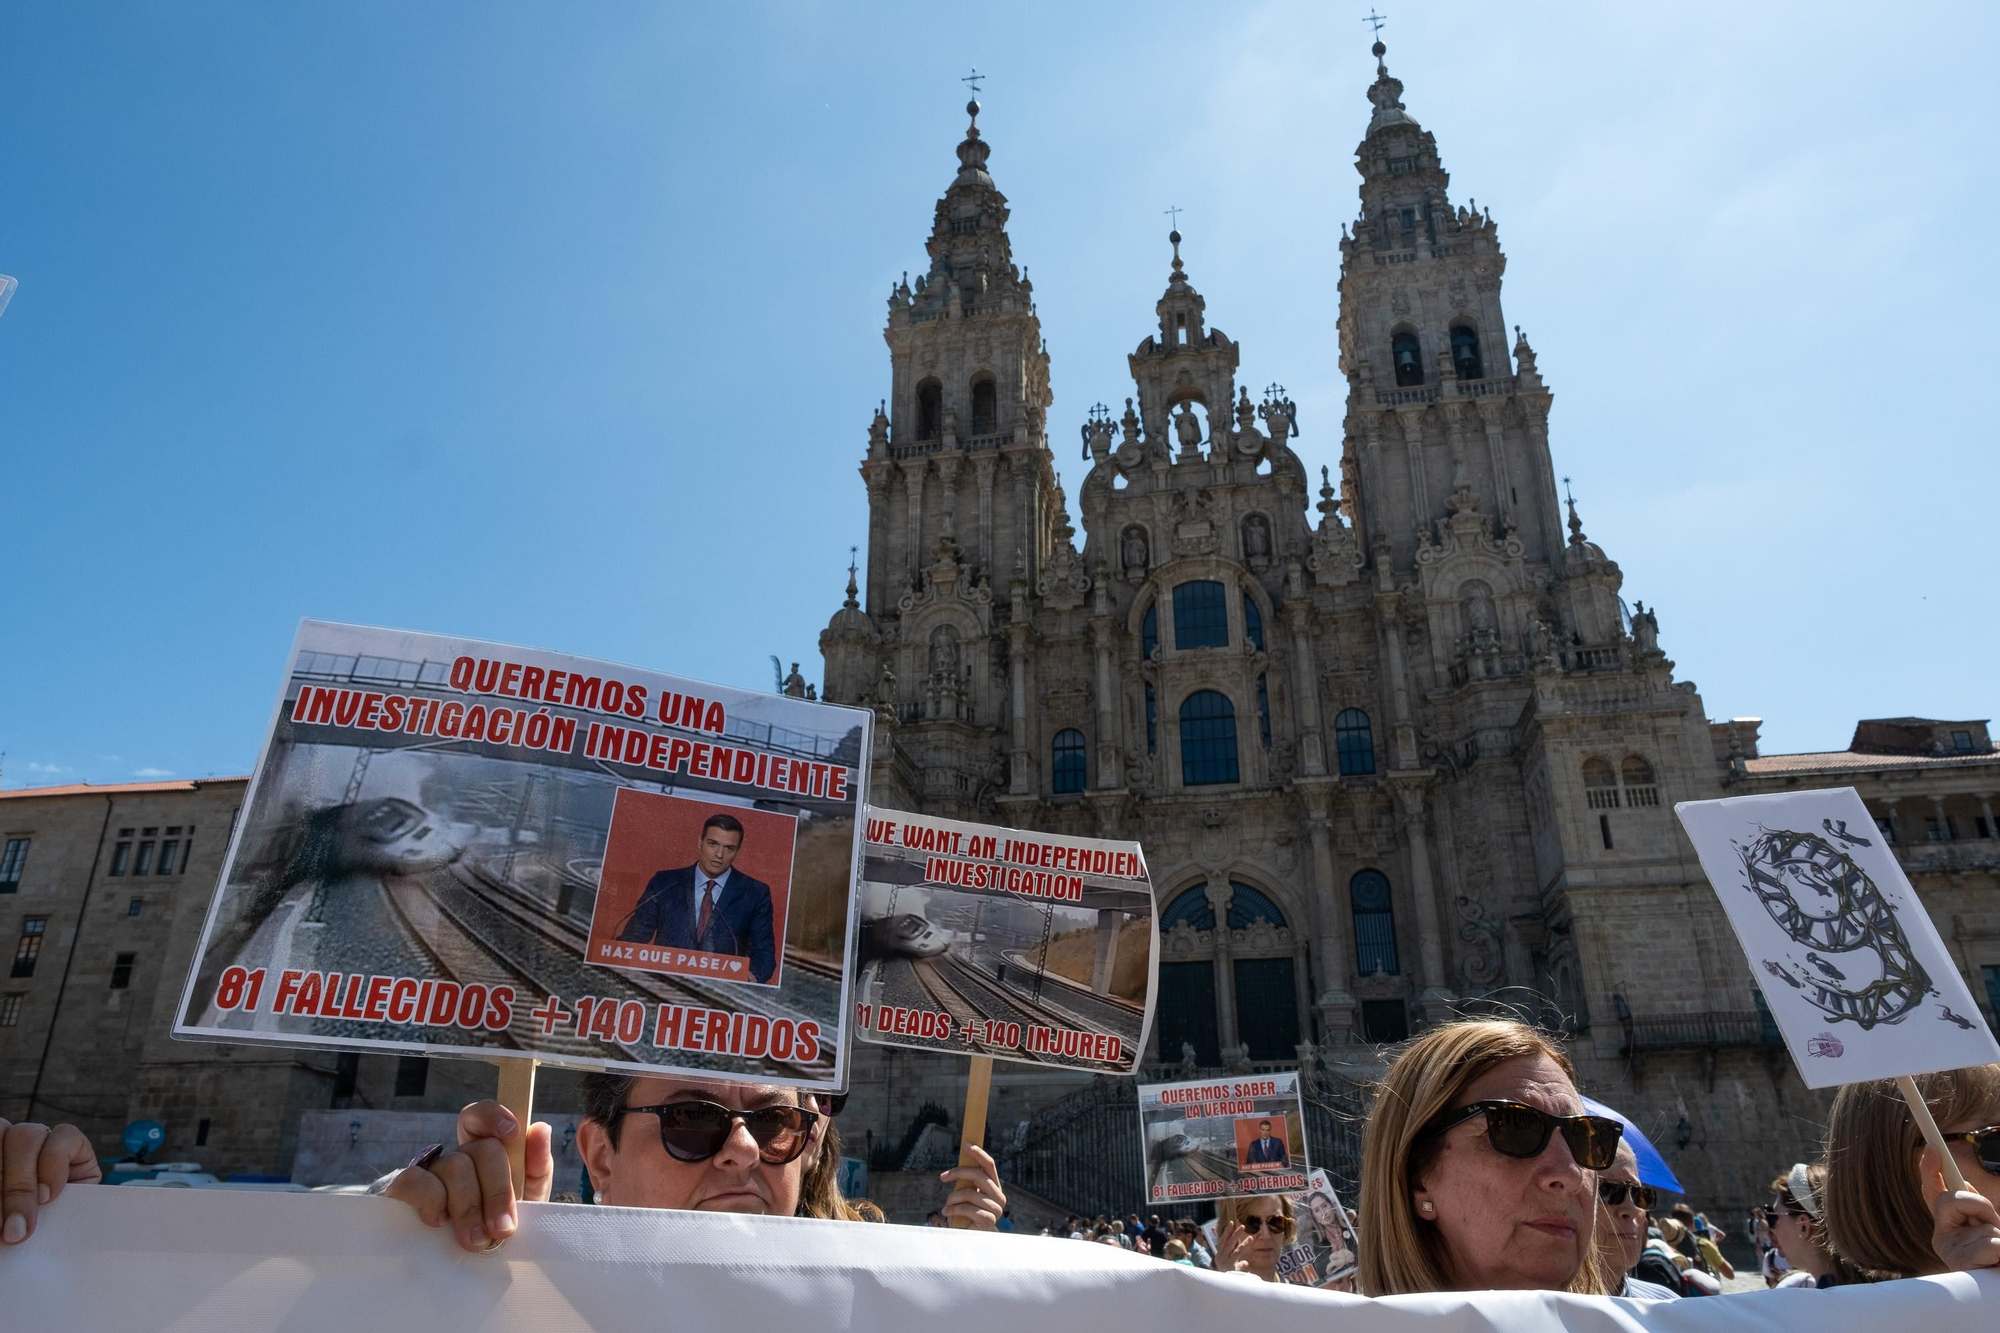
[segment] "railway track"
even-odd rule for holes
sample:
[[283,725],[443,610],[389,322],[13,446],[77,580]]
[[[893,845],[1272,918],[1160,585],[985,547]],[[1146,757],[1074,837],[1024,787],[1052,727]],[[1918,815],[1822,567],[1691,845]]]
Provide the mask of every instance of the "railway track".
[[[909,971],[933,1007],[946,1011],[961,1030],[975,1022],[1017,1023],[1025,1029],[1032,1026],[1094,1029],[1094,1025],[1036,1002],[1025,995],[986,976],[980,969],[949,953],[936,959],[912,960]],[[1052,1055],[1022,1049],[1015,1052],[1022,1058],[1069,1067],[1087,1067],[1108,1062],[1071,1062]]]
[[[584,995],[611,1001],[663,1002],[783,1017],[814,1017],[829,1025],[837,1016],[840,974],[822,964],[787,954],[786,969],[800,972],[784,992],[805,1003],[784,1007],[754,988],[724,990],[680,977],[590,966],[584,960],[587,931],[468,857],[448,868],[383,878],[382,884],[400,922],[440,974],[462,983],[511,984],[534,998],[517,1006],[505,1040],[514,1047],[532,1046],[556,1059],[599,1060],[609,1055],[644,1064],[658,1063],[658,1052],[649,1046],[562,1031],[542,1034],[540,1021],[529,1016],[544,995],[560,995],[571,1004]],[[797,1076],[823,1075],[831,1065],[831,1057],[813,1066],[771,1061],[773,1068]],[[676,1051],[674,1063],[698,1067],[725,1062],[704,1052]]]
[[[1136,1043],[1144,1015],[1144,1008],[1111,996],[1098,994],[1087,987],[1050,970],[1042,974],[1039,1001],[1044,1007],[1065,1011],[1069,1014],[1063,1025],[1116,1033],[1130,1042]],[[1006,951],[999,956],[1014,976],[1031,977],[1035,975],[1035,964],[1019,951]]]

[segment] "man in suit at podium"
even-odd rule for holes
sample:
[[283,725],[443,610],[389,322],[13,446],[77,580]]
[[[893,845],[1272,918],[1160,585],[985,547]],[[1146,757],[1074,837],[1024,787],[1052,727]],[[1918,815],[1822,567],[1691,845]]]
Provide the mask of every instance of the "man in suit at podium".
[[701,828],[696,863],[679,869],[661,870],[652,876],[618,938],[624,941],[696,950],[745,959],[752,977],[767,984],[777,968],[770,886],[732,869],[745,837],[742,823],[731,815],[720,813],[710,816]]
[[1272,1135],[1272,1120],[1265,1119],[1260,1122],[1259,1137],[1252,1140],[1247,1149],[1245,1160],[1247,1166],[1271,1166],[1282,1168],[1289,1166],[1288,1152],[1283,1141]]

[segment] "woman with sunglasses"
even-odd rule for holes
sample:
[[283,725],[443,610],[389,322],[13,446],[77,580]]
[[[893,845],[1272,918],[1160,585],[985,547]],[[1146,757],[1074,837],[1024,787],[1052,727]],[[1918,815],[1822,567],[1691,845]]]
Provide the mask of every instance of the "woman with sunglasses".
[[1805,1287],[1828,1288],[1858,1279],[1858,1275],[1833,1253],[1825,1223],[1823,1199],[1829,1173],[1825,1166],[1797,1163],[1773,1182],[1774,1200],[1770,1207],[1770,1230],[1775,1248],[1791,1270],[1771,1284],[1777,1287]]
[[[593,1073],[582,1079],[583,1116],[577,1145],[600,1202],[608,1205],[863,1221],[869,1215],[841,1198],[837,1185],[839,1143],[830,1114],[814,1096],[788,1087]],[[545,1202],[550,1196],[552,1161],[549,1125],[539,1122],[525,1131],[498,1102],[468,1105],[459,1115],[457,1149],[429,1148],[387,1184],[383,1192],[412,1206],[428,1226],[452,1226],[460,1247],[475,1252],[491,1249],[518,1229],[518,1217],[506,1155],[508,1144],[526,1132],[526,1199]],[[974,1146],[974,1165],[954,1167],[939,1177],[954,1186],[940,1211],[980,1229],[993,1230],[1007,1203],[991,1156]]]
[[1938,1155],[1928,1146],[1893,1080],[1845,1085],[1836,1095],[1828,1122],[1824,1215],[1834,1253],[1860,1270],[1864,1281],[2000,1266],[2000,1114],[2000,1063],[1916,1076],[1913,1082],[1933,1114],[1970,1190],[1947,1191]]
[[1368,1296],[1491,1289],[1544,1289],[1604,1295],[1605,1283],[1592,1258],[1598,1172],[1612,1166],[1623,1127],[1616,1120],[1584,1115],[1568,1059],[1560,1048],[1526,1024],[1496,1020],[1453,1023],[1434,1028],[1404,1047],[1381,1082],[1365,1131],[1360,1202],[1360,1286]]
[[1277,1268],[1279,1257],[1295,1233],[1296,1222],[1291,1201],[1284,1196],[1262,1195],[1219,1200],[1218,1204],[1215,1270],[1221,1272],[1243,1272],[1267,1282],[1278,1282]]

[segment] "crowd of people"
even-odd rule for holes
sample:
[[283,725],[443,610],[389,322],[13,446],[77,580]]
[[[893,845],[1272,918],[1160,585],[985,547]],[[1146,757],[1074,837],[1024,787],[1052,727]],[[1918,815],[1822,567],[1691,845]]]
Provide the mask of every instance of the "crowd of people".
[[[1367,1296],[1495,1289],[1539,1289],[1657,1300],[1716,1293],[1731,1275],[1720,1228],[1683,1203],[1655,1220],[1656,1190],[1643,1184],[1620,1121],[1585,1113],[1567,1054],[1551,1036],[1519,1023],[1489,1019],[1440,1025],[1409,1042],[1389,1065],[1364,1128],[1355,1288]],[[1771,1202],[1747,1221],[1770,1285],[1826,1287],[2000,1266],[2000,1064],[1922,1076],[1915,1080],[1970,1188],[1953,1191],[1892,1081],[1848,1085],[1836,1096],[1820,1162],[1794,1164],[1773,1181]],[[784,1087],[600,1073],[586,1077],[578,1144],[600,1202],[622,1206],[881,1221],[881,1210],[839,1192],[838,1100]],[[476,1103],[460,1113],[456,1146],[433,1145],[379,1188],[474,1253],[498,1247],[521,1225],[507,1148],[525,1137],[527,1200],[549,1199],[553,1166],[548,1125],[522,1125],[497,1102]],[[1278,1281],[1278,1259],[1298,1226],[1289,1198],[1253,1195],[1221,1201],[1212,1242],[1192,1222],[1137,1216],[1069,1219],[1060,1233],[1181,1264]],[[75,1126],[0,1125],[0,1243],[21,1243],[67,1184],[100,1179],[95,1150]],[[1014,1229],[994,1159],[974,1146],[966,1163],[941,1173],[937,1221],[986,1230]]]

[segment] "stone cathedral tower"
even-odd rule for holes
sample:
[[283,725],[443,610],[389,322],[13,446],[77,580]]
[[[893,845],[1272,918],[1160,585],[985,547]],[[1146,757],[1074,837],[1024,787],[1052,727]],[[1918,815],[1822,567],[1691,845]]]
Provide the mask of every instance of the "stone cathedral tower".
[[[1572,1032],[1585,1081],[1631,1114],[1686,1115],[1690,1097],[1756,1096],[1768,1136],[1784,1137],[1800,1088],[1769,1068],[1716,1089],[1722,1055],[1665,1037],[1685,1015],[1753,1013],[1757,995],[1733,941],[1711,911],[1699,867],[1671,820],[1673,802],[1721,794],[1717,753],[1694,686],[1675,679],[1651,612],[1621,602],[1621,573],[1559,499],[1548,428],[1552,398],[1525,337],[1507,338],[1498,229],[1487,213],[1453,201],[1435,139],[1410,116],[1378,42],[1368,124],[1359,146],[1360,216],[1342,232],[1338,347],[1268,348],[1250,380],[1244,349],[1215,326],[1172,233],[1166,286],[1133,353],[1124,408],[1082,412],[1081,546],[1071,529],[1044,429],[1053,397],[1029,282],[1016,268],[976,116],[932,225],[928,272],[890,295],[891,396],[873,420],[861,469],[870,505],[867,571],[822,635],[826,699],[873,704],[882,720],[872,780],[876,803],[1074,834],[1138,838],[1146,848],[1162,910],[1161,1004],[1151,1059],[1235,1068],[1309,1062],[1366,1073],[1382,1044],[1455,1014],[1506,1009]],[[1311,477],[1293,447],[1301,415],[1279,385],[1251,393],[1289,365],[1336,355],[1348,384],[1338,477]],[[893,1141],[920,1096],[948,1102],[953,1062],[858,1047],[857,1108]],[[1059,1089],[1061,1077],[1013,1071],[995,1079],[1028,1102]],[[1740,1140],[1746,1156],[1795,1150],[1751,1133]]]

